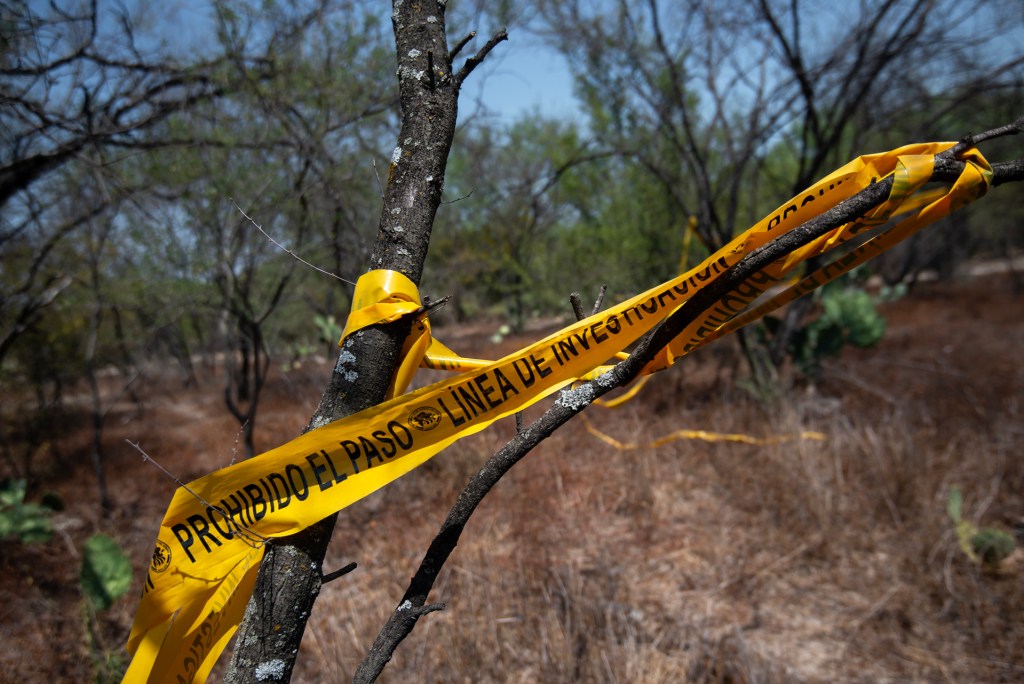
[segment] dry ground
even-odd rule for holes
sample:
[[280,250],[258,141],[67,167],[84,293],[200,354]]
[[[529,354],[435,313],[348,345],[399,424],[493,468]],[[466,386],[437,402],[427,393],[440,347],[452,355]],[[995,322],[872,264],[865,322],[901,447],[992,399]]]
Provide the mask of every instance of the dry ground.
[[[577,419],[516,467],[479,510],[431,596],[448,609],[425,617],[385,672],[384,681],[450,682],[903,681],[1007,682],[1024,680],[1024,553],[1020,550],[997,572],[980,570],[961,554],[944,508],[952,485],[963,490],[966,516],[981,524],[1024,531],[1024,363],[1024,301],[1005,278],[967,282],[921,285],[906,299],[888,306],[889,332],[877,349],[845,351],[814,388],[793,388],[775,408],[756,403],[733,382],[737,362],[730,344],[707,349],[652,382],[637,399],[616,411],[593,408],[587,413],[616,439],[643,441],[683,427],[764,436],[821,430],[827,442],[797,441],[766,447],[681,441],[655,449],[620,451],[597,441]],[[184,389],[174,373],[149,370],[135,382],[142,405],[122,400],[107,417],[106,454],[115,509],[106,519],[100,514],[88,457],[88,420],[73,411],[52,428],[52,440],[34,457],[34,494],[55,489],[68,504],[52,541],[31,547],[7,540],[0,548],[0,681],[89,681],[95,676],[95,653],[119,653],[132,618],[137,588],[101,618],[100,643],[89,645],[77,577],[81,542],[95,530],[112,534],[129,550],[140,577],[173,486],[123,442],[132,438],[185,481],[231,462],[238,432],[220,401],[220,386],[207,368],[199,388]],[[324,588],[303,644],[295,682],[333,682],[348,679],[387,614],[393,609],[428,542],[467,476],[515,429],[509,422],[458,444],[408,476],[342,513],[326,569],[357,561],[360,569]],[[328,366],[310,365],[274,376],[256,425],[259,447],[269,448],[295,435],[313,409]],[[495,351],[484,336],[441,329],[440,336],[464,353],[486,355],[517,348],[526,338],[507,340]],[[4,419],[13,421],[17,406],[5,399]]]

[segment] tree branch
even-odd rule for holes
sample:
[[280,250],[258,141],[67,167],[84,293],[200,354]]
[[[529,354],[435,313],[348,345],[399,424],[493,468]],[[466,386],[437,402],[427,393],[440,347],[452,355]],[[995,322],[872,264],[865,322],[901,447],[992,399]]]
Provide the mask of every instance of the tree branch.
[[478,34],[475,30],[471,31],[458,42],[455,45],[450,52],[450,56],[453,60],[468,43],[471,40]]
[[321,584],[325,584],[335,580],[353,571],[357,568],[357,563],[352,562],[335,571],[323,574],[321,578]]
[[955,159],[968,149],[988,140],[1013,135],[1024,133],[1024,116],[1020,116],[1017,120],[1010,124],[992,129],[978,134],[969,134],[965,137],[953,147],[938,156],[945,158],[951,158]]
[[[893,177],[889,175],[830,210],[776,238],[748,255],[710,284],[698,291],[656,329],[642,340],[631,355],[597,380],[582,383],[574,389],[563,391],[550,409],[531,425],[521,430],[503,447],[493,454],[461,492],[424,556],[398,606],[383,626],[352,681],[362,684],[375,681],[399,645],[412,631],[420,614],[408,609],[424,605],[435,580],[455,547],[468,521],[485,496],[510,469],[541,442],[598,398],[633,381],[657,353],[723,296],[772,263],[833,229],[859,218],[886,199],[892,189]],[[1024,179],[1024,159],[1009,163],[993,165],[996,178],[1001,182]],[[953,180],[963,170],[963,161],[939,160],[932,180]]]
[[[370,259],[370,268],[399,271],[418,284],[420,279],[435,215],[441,200],[446,164],[455,130],[458,88],[451,77],[451,58],[448,54],[443,3],[416,3],[395,1],[392,16],[397,55],[402,123],[386,187],[376,241]],[[285,664],[276,681],[289,680],[305,626],[324,580],[321,567],[336,520],[335,514],[291,537],[272,543],[260,568],[258,579],[237,636],[236,647],[225,682],[258,682],[256,668],[260,663],[278,659]],[[388,326],[372,326],[345,340],[330,380],[307,431],[382,402],[413,319],[408,317]],[[428,52],[439,73],[432,87],[427,87]],[[413,620],[426,612],[423,601],[409,615]]]
[[[502,28],[492,36],[490,40],[472,57],[468,58],[464,65],[455,76],[456,89],[460,89],[463,83],[470,73],[483,61],[496,45],[503,41],[508,39],[508,34],[506,29]],[[460,50],[464,42],[457,46]]]

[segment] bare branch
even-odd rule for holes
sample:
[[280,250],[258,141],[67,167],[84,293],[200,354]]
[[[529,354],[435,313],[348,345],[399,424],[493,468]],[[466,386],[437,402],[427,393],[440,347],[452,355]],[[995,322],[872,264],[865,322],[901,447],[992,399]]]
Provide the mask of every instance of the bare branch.
[[455,45],[450,52],[450,58],[453,59],[457,56],[466,45],[470,41],[478,34],[475,30],[470,32],[457,43]]
[[508,39],[508,34],[506,29],[502,28],[492,36],[490,40],[472,57],[468,58],[464,65],[455,76],[455,83],[456,89],[460,89],[463,83],[468,76],[487,56],[496,45],[503,41]]
[[582,320],[586,317],[582,304],[581,296],[579,292],[574,292],[569,295],[569,300],[577,321]]
[[[572,391],[572,401],[563,400],[564,394],[535,422],[518,432],[507,444],[492,455],[477,474],[472,477],[458,497],[425,554],[397,608],[382,628],[352,681],[363,684],[375,681],[399,645],[415,626],[417,616],[409,607],[423,606],[438,574],[455,548],[468,521],[485,496],[512,467],[542,441],[601,396],[634,380],[651,359],[685,328],[722,297],[768,265],[834,229],[858,218],[885,200],[892,188],[892,176],[888,176],[815,218],[777,238],[751,253],[692,297],[641,342],[629,357],[618,364],[598,381],[583,382]],[[963,162],[949,160],[938,163],[933,179],[940,180],[954,179],[963,168]],[[1001,170],[1008,165],[994,165]],[[1020,163],[1024,174],[1024,159]]]
[[323,574],[321,580],[321,584],[326,584],[354,571],[358,567],[356,562],[352,562],[335,571]]
[[382,202],[384,199],[384,188],[381,182],[376,163],[376,159],[371,159],[375,177],[379,188]]
[[464,195],[454,199],[450,200],[443,201],[442,204],[453,204],[467,199],[473,195],[475,189],[471,189],[469,192]]
[[601,310],[603,303],[607,290],[607,285],[603,284],[600,288],[599,293],[595,301],[592,311],[591,315],[595,315]]
[[969,134],[965,137],[953,147],[938,156],[948,158],[957,158],[967,150],[987,140],[1024,133],[1024,116],[1022,116],[1012,123],[1002,126],[977,134]]
[[[340,276],[320,268],[301,258],[296,253],[280,244],[271,236],[252,218],[244,212],[232,198],[229,198],[233,205],[243,217],[247,220],[272,243],[277,247],[301,263],[323,274],[336,279],[349,285],[355,286],[355,283]],[[278,287],[274,301],[278,299],[283,289],[284,279]]]

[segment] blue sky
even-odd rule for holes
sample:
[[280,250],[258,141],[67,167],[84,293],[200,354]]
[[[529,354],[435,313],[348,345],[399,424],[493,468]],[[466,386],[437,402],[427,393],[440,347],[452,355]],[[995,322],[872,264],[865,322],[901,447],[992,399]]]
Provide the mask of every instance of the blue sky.
[[[564,58],[554,50],[527,35],[522,30],[511,34],[509,40],[499,44],[467,80],[463,88],[459,110],[465,115],[475,110],[478,100],[504,123],[510,123],[524,114],[535,111],[547,116],[560,118],[567,117],[576,118],[580,116],[579,108],[573,97],[573,84],[568,65]],[[466,48],[467,53],[483,44],[480,36]],[[457,67],[461,65],[461,58],[456,60]]]
[[[461,110],[463,118],[476,111],[479,102],[502,123],[510,123],[533,110],[552,117],[579,117],[579,109],[573,97],[572,80],[567,62],[557,51],[523,28],[510,29],[510,38],[498,45],[468,79],[462,91]],[[184,0],[173,0],[158,6],[141,0],[128,0],[129,4],[143,11],[148,21],[165,27],[179,26],[182,30],[173,30],[179,47],[186,52],[202,47],[205,33],[195,28],[209,20],[207,7]],[[490,36],[481,31],[456,60],[456,68],[460,68],[464,59],[478,51]]]

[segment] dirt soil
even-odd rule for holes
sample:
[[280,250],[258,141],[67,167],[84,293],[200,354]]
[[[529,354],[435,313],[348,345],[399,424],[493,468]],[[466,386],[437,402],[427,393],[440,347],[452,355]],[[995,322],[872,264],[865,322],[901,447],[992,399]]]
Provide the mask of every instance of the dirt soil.
[[[1024,297],[1004,275],[918,286],[904,299],[884,306],[889,332],[875,349],[848,349],[827,364],[819,382],[789,387],[775,403],[758,401],[742,388],[743,366],[731,341],[701,351],[651,382],[635,400],[616,410],[588,409],[592,425],[635,450],[608,446],[576,419],[517,466],[482,506],[434,590],[433,600],[447,602],[446,610],[424,618],[386,671],[382,681],[664,681],[1024,682],[1024,419]],[[186,387],[177,371],[148,366],[116,405],[124,382],[118,374],[104,379],[109,404],[102,449],[114,510],[101,512],[91,462],[91,431],[86,394],[66,399],[66,410],[26,462],[18,444],[7,444],[3,475],[21,475],[30,462],[30,501],[54,491],[66,502],[50,541],[29,546],[12,539],[0,543],[0,681],[115,681],[126,660],[123,648],[157,527],[175,486],[125,441],[136,442],[184,482],[240,459],[238,427],[223,405],[216,369],[200,364],[197,382]],[[294,682],[332,682],[350,677],[465,480],[515,429],[510,420],[454,446],[417,471],[343,512],[325,569],[357,561],[358,570],[325,587],[304,640]],[[257,448],[266,450],[295,436],[315,407],[330,364],[308,360],[273,376],[256,422]],[[78,583],[82,544],[98,530],[114,536],[131,555],[137,578],[130,593],[102,615],[89,617]],[[997,568],[979,567],[961,552],[945,507],[951,486],[963,491],[966,519],[1016,534],[1018,550]],[[495,326],[438,330],[439,337],[464,354],[495,357],[533,340],[543,330],[490,343]],[[794,438],[768,445],[682,440],[651,449],[648,442],[681,428],[769,437],[820,431],[826,441]],[[16,422],[21,398],[6,397],[1,419]]]

